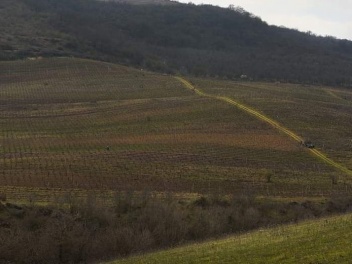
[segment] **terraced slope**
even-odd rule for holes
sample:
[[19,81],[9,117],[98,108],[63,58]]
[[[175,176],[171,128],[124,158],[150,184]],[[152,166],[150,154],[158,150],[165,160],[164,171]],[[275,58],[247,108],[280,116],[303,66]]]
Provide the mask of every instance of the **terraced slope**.
[[350,263],[352,256],[352,247],[350,242],[350,238],[352,234],[352,215],[343,216],[307,222],[299,224],[252,232],[247,234],[232,237],[225,239],[187,246],[170,250],[130,258],[125,260],[110,262],[112,264],[142,263],[146,264],[159,263],[225,263],[251,264],[268,263],[292,264],[299,263],[305,264],[316,263],[322,263],[337,264]]
[[[349,191],[349,186],[342,173],[315,158],[307,150],[268,124],[245,112],[221,101],[197,95],[171,76],[161,75],[110,64],[78,59],[59,58],[0,63],[0,192],[4,192],[14,199],[25,199],[32,192],[44,199],[51,199],[48,195],[67,191],[82,192],[93,190],[111,196],[113,191],[141,191],[170,192],[181,195],[204,193],[215,193],[230,194],[249,191],[254,194],[269,196],[304,196],[328,195],[335,191]],[[219,82],[242,101],[249,88],[237,88],[237,83]],[[280,115],[290,119],[287,109],[281,108]],[[350,118],[341,111],[341,121]],[[205,88],[212,92],[213,87],[211,82]],[[334,122],[338,123],[338,111],[334,111],[336,118]],[[271,90],[267,90],[265,96],[270,97]],[[332,184],[332,179],[337,179],[338,184]],[[208,81],[196,80],[202,85]],[[285,99],[277,98],[278,104]],[[260,92],[262,84],[257,84]],[[275,96],[279,91],[272,91]],[[316,129],[315,124],[309,129]],[[326,133],[322,126],[321,133]],[[315,103],[313,94],[311,101]],[[328,100],[338,100],[332,97]]]

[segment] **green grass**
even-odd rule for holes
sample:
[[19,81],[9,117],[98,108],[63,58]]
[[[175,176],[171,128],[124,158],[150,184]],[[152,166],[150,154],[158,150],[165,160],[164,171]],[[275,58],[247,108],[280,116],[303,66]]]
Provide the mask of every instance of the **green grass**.
[[109,263],[114,264],[142,263],[144,264],[159,263],[213,263],[260,264],[278,263],[283,264],[294,264],[298,263],[305,264],[317,263],[324,264],[334,264],[351,263],[352,253],[351,237],[352,235],[352,215],[348,215],[324,219],[304,222],[303,223],[256,231],[223,239],[197,244],[187,246],[129,258],[124,260],[115,261]]

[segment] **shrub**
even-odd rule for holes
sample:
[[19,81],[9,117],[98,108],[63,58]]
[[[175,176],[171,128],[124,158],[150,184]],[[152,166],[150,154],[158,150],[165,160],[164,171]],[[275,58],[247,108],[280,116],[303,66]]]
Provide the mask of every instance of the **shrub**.
[[[149,196],[137,197],[131,193],[124,194],[118,193],[114,208],[108,208],[98,204],[94,196],[90,196],[84,201],[71,198],[65,199],[72,204],[49,207],[39,207],[33,206],[21,207],[11,204],[3,205],[0,217],[0,263],[79,263],[94,262],[168,247],[191,241],[215,237],[235,232],[241,232],[263,227],[331,214],[347,212],[352,208],[352,198],[337,196],[332,198],[324,204],[307,201],[300,203],[296,202],[280,203],[259,202],[252,196],[236,195],[230,200],[224,197],[202,197],[191,203],[187,202],[180,203],[170,198],[163,200],[158,200]],[[12,210],[20,210],[24,213],[19,217],[13,214]]]

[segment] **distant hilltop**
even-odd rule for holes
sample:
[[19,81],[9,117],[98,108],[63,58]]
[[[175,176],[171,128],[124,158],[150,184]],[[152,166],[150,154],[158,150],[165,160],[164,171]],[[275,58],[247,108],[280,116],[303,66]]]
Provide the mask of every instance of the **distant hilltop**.
[[352,41],[314,35],[312,32],[302,32],[292,29],[270,25],[254,14],[248,12],[240,7],[232,6],[225,8],[209,5],[182,4],[174,1],[163,0],[0,0],[0,60],[8,60],[25,59],[31,57],[80,57],[112,62],[163,73],[238,80],[257,80],[273,82],[284,82],[308,84],[320,84],[352,87]]
[[147,4],[160,5],[172,5],[179,4],[179,2],[167,0],[100,0],[98,1],[113,2],[124,3],[128,4],[141,5]]

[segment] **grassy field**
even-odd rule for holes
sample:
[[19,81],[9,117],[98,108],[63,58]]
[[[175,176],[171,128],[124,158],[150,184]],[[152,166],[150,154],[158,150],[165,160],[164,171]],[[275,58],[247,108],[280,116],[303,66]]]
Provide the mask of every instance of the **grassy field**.
[[239,263],[262,264],[272,263],[293,264],[297,263],[308,264],[314,263],[329,264],[334,264],[351,263],[352,253],[352,247],[350,242],[350,238],[352,234],[352,215],[342,216],[312,221],[304,222],[300,224],[284,226],[271,229],[257,231],[220,240],[206,242],[140,256],[130,258],[118,261],[110,262],[112,264],[142,263],[146,264],[157,263]]
[[[350,181],[344,174],[318,160],[296,142],[267,124],[229,104],[209,98],[200,97],[171,76],[161,75],[110,64],[80,59],[58,58],[0,63],[0,192],[6,193],[9,199],[22,200],[34,194],[44,200],[64,192],[71,191],[77,194],[91,190],[110,198],[114,191],[147,191],[193,197],[201,193],[233,194],[239,192],[250,192],[258,196],[291,197],[321,196],[350,191]],[[229,95],[258,109],[305,137],[310,138],[330,155],[351,168],[350,133],[351,115],[350,92],[333,88],[251,83],[222,82],[196,79],[191,81],[208,92]]]

